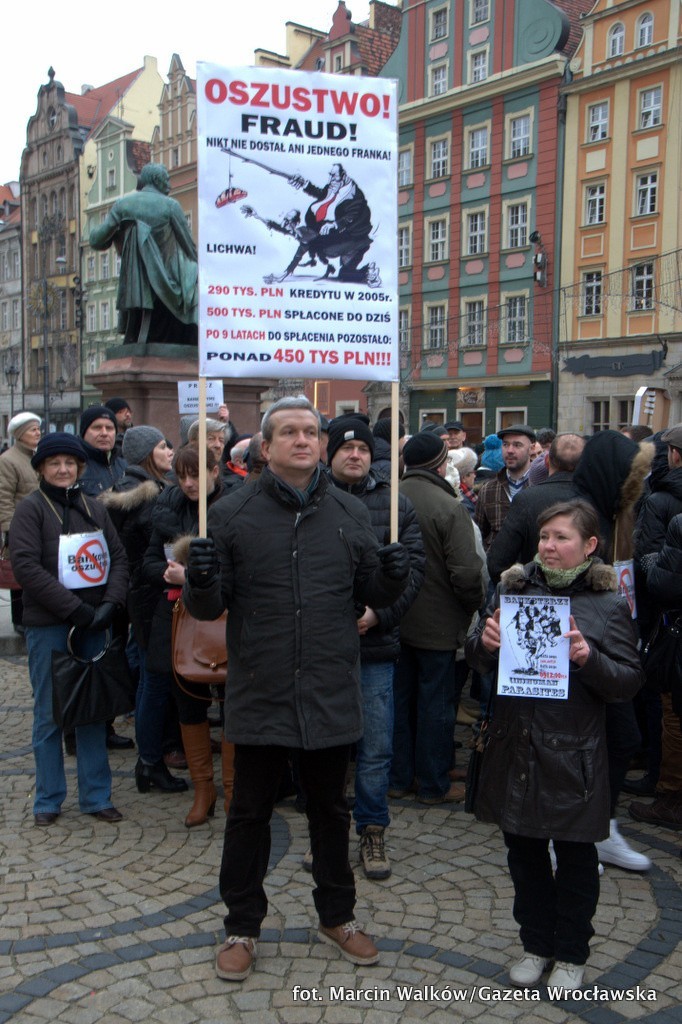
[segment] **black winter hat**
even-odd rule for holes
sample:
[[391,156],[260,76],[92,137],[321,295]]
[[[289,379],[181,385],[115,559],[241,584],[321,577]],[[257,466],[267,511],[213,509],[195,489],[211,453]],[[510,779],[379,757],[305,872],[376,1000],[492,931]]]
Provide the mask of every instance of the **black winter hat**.
[[87,460],[87,456],[80,439],[74,435],[64,432],[53,432],[42,437],[38,443],[36,450],[31,459],[31,464],[34,469],[38,469],[39,465],[47,458],[58,455],[71,455],[84,464]]
[[83,437],[85,433],[95,420],[102,418],[109,419],[113,424],[117,428],[117,422],[114,412],[106,406],[101,405],[99,406],[93,406],[87,409],[82,413],[80,421],[79,432],[80,437]]
[[[376,421],[373,430],[374,437],[383,439],[390,444],[391,440],[391,418],[385,417]],[[403,424],[399,420],[398,431],[399,437],[403,437],[405,434],[405,429]]]
[[331,421],[329,427],[329,435],[327,451],[327,461],[330,465],[333,457],[338,450],[346,441],[357,440],[364,442],[370,450],[371,457],[374,458],[375,447],[374,438],[369,426],[369,417],[359,413],[339,416]]
[[105,402],[104,405],[113,412],[116,413],[124,409],[132,411],[127,401],[120,397],[113,397]]
[[403,457],[406,468],[436,469],[446,460],[448,452],[448,444],[443,438],[430,431],[420,431],[407,442],[403,449]]

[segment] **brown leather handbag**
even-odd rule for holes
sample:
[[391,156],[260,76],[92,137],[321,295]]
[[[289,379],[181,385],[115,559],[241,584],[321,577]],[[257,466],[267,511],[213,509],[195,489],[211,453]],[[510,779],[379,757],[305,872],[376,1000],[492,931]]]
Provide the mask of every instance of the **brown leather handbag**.
[[216,620],[199,620],[192,617],[179,598],[173,607],[172,634],[172,657],[173,669],[176,676],[196,684],[209,685],[219,685],[225,682],[227,663],[226,632],[227,610]]
[[0,590],[19,590],[21,588],[14,575],[8,549],[7,547],[3,547],[0,551]]

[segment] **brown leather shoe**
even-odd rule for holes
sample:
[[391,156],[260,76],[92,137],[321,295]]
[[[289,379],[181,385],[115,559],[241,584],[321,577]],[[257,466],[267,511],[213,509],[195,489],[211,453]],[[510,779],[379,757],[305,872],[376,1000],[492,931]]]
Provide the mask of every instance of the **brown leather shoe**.
[[115,823],[119,822],[123,819],[123,815],[115,807],[111,806],[112,807],[105,808],[97,812],[93,812],[91,816],[99,820],[111,823]]
[[682,793],[676,792],[669,792],[661,795],[650,804],[634,802],[629,805],[630,816],[635,820],[677,831],[682,830]]
[[172,768],[178,770],[183,770],[187,769],[187,761],[183,750],[177,749],[178,750],[173,750],[163,755],[164,762],[168,768]]
[[46,827],[52,825],[57,819],[59,815],[58,812],[39,812],[34,815],[34,825],[41,827]]
[[358,922],[353,920],[344,924],[329,928],[320,925],[318,931],[318,938],[322,941],[337,948],[343,957],[352,963],[360,965],[372,965],[377,963],[379,959],[379,953],[371,938],[364,932]]
[[465,785],[460,782],[453,782],[448,791],[443,796],[416,796],[419,803],[430,805],[435,805],[452,802],[462,802],[465,798]]
[[451,781],[462,781],[466,780],[467,774],[467,768],[456,768],[451,769],[448,774]]
[[231,935],[226,940],[219,948],[216,955],[216,973],[219,978],[228,981],[242,981],[251,973],[256,956],[256,942],[253,938]]

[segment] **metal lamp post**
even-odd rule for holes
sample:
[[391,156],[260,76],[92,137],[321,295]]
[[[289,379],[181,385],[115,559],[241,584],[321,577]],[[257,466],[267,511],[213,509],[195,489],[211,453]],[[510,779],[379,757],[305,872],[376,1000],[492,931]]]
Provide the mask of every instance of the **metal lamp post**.
[[4,372],[7,384],[10,391],[10,419],[12,419],[14,415],[14,392],[20,373],[19,369],[12,363],[6,367]]
[[[64,218],[62,212],[57,212],[50,216],[44,217],[39,233],[42,252],[42,310],[43,332],[43,400],[44,420],[43,429],[45,434],[49,433],[50,417],[50,392],[49,333],[50,301],[47,260],[47,246],[51,240],[63,237],[64,225]],[[54,260],[58,267],[63,268],[66,264],[65,256],[59,256]]]

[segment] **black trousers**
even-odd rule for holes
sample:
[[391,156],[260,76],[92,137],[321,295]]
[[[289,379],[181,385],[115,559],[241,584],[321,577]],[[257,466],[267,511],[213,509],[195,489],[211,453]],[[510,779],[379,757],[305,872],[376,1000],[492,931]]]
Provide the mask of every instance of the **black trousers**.
[[[290,752],[287,748],[276,746],[253,746],[237,744],[235,748],[235,780],[232,801],[226,825],[220,876],[220,892],[229,912],[224,920],[227,935],[258,937],[268,906],[263,884],[268,864],[271,843],[270,822],[282,775]],[[305,795],[313,860],[314,900],[321,924],[327,927],[334,927],[352,920],[355,903],[355,882],[348,855],[349,845],[350,815],[345,796],[346,775],[349,761],[350,747],[345,745],[326,749],[298,751],[298,767],[301,785]]]
[[641,748],[641,736],[632,701],[620,703],[607,703],[605,719],[611,808],[610,813],[611,818],[615,818],[618,799],[632,758]]
[[508,863],[515,891],[513,911],[515,919],[520,926],[520,939],[526,952],[549,959],[580,965],[586,964],[589,954],[589,942],[594,933],[591,922],[597,907],[599,896],[598,858],[595,844],[553,840],[558,870],[553,874],[548,847],[549,840],[515,835],[505,832],[504,837],[508,852]]

